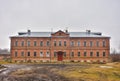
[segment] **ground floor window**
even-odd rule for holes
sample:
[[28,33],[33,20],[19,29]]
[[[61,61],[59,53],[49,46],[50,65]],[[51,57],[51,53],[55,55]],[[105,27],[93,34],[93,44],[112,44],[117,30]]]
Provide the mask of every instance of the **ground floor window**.
[[38,56],[37,55],[36,51],[35,53],[34,51],[34,57]]
[[84,57],[88,56],[87,55],[87,52],[84,52]]
[[54,57],[57,57],[57,52],[54,52]]
[[78,52],[78,57],[80,57],[80,52]]
[[43,52],[40,52],[40,57],[43,57]]
[[23,58],[24,56],[24,52],[22,50],[21,55]]
[[64,57],[66,57],[66,52],[64,52]]
[[94,56],[93,55],[93,52],[90,52],[90,57]]
[[99,52],[95,53],[98,55],[95,56],[99,57]]
[[18,55],[17,51],[15,51],[15,57],[19,56]]
[[28,56],[30,56],[30,52],[28,52]]
[[50,52],[46,52],[46,57],[50,57]]
[[106,55],[104,51],[103,53],[103,57],[107,56]]
[[74,52],[71,52],[71,57],[74,57]]

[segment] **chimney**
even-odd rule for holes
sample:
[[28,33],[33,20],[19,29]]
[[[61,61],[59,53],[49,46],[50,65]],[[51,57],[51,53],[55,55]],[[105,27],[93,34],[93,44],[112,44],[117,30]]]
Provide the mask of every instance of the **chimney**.
[[86,33],[89,34],[91,33],[91,30],[86,30]]
[[27,34],[28,33],[29,36],[31,34],[31,30],[28,30]]
[[65,32],[68,33],[68,30],[66,28]]

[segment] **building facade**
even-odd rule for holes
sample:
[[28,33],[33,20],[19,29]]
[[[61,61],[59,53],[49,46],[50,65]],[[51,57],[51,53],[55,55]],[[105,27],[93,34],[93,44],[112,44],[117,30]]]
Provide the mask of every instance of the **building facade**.
[[28,32],[21,32],[16,36],[12,36],[10,37],[11,41],[11,57],[13,62],[52,62],[63,61],[68,62],[72,61],[79,62],[108,62],[108,58],[110,53],[110,46],[109,41],[110,37],[104,36],[102,36],[102,34],[98,32],[92,32],[89,30],[85,32],[75,32],[61,31],[61,30],[54,32],[31,32],[29,29]]

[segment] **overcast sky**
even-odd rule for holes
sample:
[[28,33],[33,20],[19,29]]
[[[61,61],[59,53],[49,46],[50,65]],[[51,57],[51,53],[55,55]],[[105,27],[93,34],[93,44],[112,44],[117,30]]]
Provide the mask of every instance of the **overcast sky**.
[[110,36],[111,38],[111,42],[110,44],[112,49],[114,48],[118,49],[119,48],[120,50],[120,0],[0,0],[0,48],[10,48],[10,41],[9,36],[16,35],[18,34],[16,33],[23,31],[27,31],[27,29],[30,29],[32,31],[51,31],[51,28],[53,28],[53,31],[61,30],[65,30],[67,26],[69,31],[86,31],[86,29],[89,29],[94,32],[101,32],[104,34],[102,35]]

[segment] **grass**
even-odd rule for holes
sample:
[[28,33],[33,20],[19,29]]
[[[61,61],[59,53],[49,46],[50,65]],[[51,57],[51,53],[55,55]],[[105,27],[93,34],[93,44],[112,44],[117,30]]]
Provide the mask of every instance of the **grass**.
[[[95,64],[79,63],[65,63],[63,64],[67,66],[63,67],[58,67],[60,66],[56,67],[52,66],[50,67],[44,66],[44,67],[49,69],[45,69],[45,71],[47,70],[54,73],[64,77],[68,79],[70,80],[68,81],[120,81],[120,62],[115,62],[115,63],[99,64]],[[33,71],[37,69],[33,69],[31,70],[18,70],[12,73],[12,75],[17,75],[15,76],[19,75],[17,76],[28,75],[34,74],[37,73]],[[0,65],[1,63],[4,64],[9,64],[9,63],[4,61],[0,61]],[[36,63],[37,64],[47,64],[45,65],[49,64],[53,64],[51,63]],[[40,70],[42,71],[43,69],[38,69],[38,73]],[[25,65],[30,64],[28,63],[24,63],[22,64],[27,64]],[[102,68],[101,66],[106,66]],[[37,74],[35,75],[37,75],[41,73],[41,72]],[[32,64],[33,64],[35,63],[29,63]],[[38,66],[41,67],[43,66]],[[14,64],[13,62],[12,64]],[[44,75],[46,75],[45,73]],[[110,67],[112,68],[109,68]]]
[[[111,65],[107,64],[109,65],[105,64],[92,64],[86,68],[86,65],[85,68],[77,67],[76,66],[69,68],[64,68],[61,72],[61,70],[58,72],[59,74],[65,76],[63,77],[77,79],[81,78],[85,80],[88,79],[87,81],[89,80],[98,81],[98,80],[103,81],[120,81],[120,63],[119,63],[116,65],[115,63]],[[110,66],[113,68],[102,68],[99,66]]]

